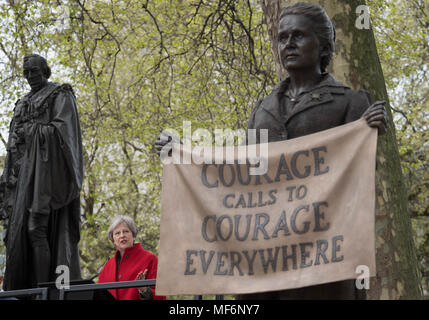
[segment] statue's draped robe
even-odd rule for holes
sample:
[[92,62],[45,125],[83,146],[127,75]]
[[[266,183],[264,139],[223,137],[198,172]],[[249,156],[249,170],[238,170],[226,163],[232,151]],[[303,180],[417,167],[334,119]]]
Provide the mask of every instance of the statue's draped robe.
[[78,246],[80,235],[80,205],[79,196],[83,178],[82,144],[80,127],[73,90],[70,86],[50,82],[43,88],[34,94],[30,93],[16,103],[10,129],[4,170],[0,182],[0,216],[7,221],[7,229],[5,238],[6,248],[6,267],[3,287],[6,291],[36,286],[32,265],[32,252],[27,233],[27,227],[29,212],[36,212],[49,215],[48,240],[51,254],[50,281],[55,281],[57,265],[69,266],[71,280],[81,279]]

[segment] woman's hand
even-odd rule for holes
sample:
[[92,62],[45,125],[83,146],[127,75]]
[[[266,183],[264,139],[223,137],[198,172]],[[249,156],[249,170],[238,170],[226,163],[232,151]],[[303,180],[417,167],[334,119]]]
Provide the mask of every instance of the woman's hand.
[[[148,269],[145,269],[144,272],[139,272],[139,273],[136,278],[135,280],[145,280],[146,278],[146,274],[147,276]],[[139,290],[142,288],[138,288]],[[144,288],[146,287],[141,287]]]
[[[139,287],[138,289],[140,297],[143,300],[151,300],[153,299],[153,295],[151,290],[150,287]],[[144,272],[140,272],[137,276],[135,280],[145,280],[148,270],[146,269],[145,268]]]
[[387,126],[387,114],[385,108],[385,101],[378,101],[376,102],[370,106],[368,108],[361,117],[365,118],[369,126],[378,128],[378,134],[381,135],[385,134]]

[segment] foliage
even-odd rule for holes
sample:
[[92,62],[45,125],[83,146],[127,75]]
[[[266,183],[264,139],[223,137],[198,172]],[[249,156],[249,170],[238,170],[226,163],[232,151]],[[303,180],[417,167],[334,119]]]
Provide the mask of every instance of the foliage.
[[173,6],[172,1],[63,1],[61,6],[57,1],[3,1],[0,10],[2,21],[0,46],[3,75],[0,90],[4,136],[14,102],[27,88],[21,77],[23,55],[34,51],[46,56],[53,67],[53,80],[70,83],[76,92],[84,141],[85,179],[82,196],[81,264],[85,277],[94,276],[114,250],[107,238],[109,219],[116,214],[128,214],[136,220],[141,229],[138,238],[145,248],[156,253],[158,249],[161,183],[161,163],[153,148],[153,142],[162,129],[169,127],[181,132],[182,121],[192,121],[192,128],[226,128],[235,129],[244,127],[253,105],[274,83],[270,50],[260,11],[253,1],[176,1]]
[[424,277],[422,283],[427,295],[429,291],[429,177],[429,130],[429,2],[424,0],[400,1],[386,1],[372,0],[368,2],[371,8],[372,22],[376,36],[379,52],[390,100],[391,107],[394,114],[394,119],[403,172],[406,182],[408,191],[409,211],[413,221],[415,240],[421,265],[421,270]]
[[[76,92],[84,141],[85,179],[81,199],[82,212],[81,261],[84,277],[94,276],[114,250],[107,238],[108,221],[116,214],[126,214],[133,217],[141,229],[138,238],[145,248],[155,253],[158,249],[162,169],[152,145],[156,137],[166,127],[182,132],[182,121],[191,121],[193,130],[200,128],[244,128],[254,102],[268,93],[276,81],[273,59],[262,11],[257,0],[159,0],[155,1],[141,0],[48,0],[26,1],[0,0],[0,104],[0,137],[4,144],[14,103],[28,88],[21,76],[23,55],[34,51],[46,56],[53,70],[52,80],[70,83]],[[409,189],[410,211],[416,219],[428,219],[427,133],[428,121],[428,8],[426,0],[400,1],[370,0],[372,19],[376,34],[380,56],[395,115],[398,142]],[[421,260],[429,256],[428,232],[417,223],[419,228],[418,247]]]

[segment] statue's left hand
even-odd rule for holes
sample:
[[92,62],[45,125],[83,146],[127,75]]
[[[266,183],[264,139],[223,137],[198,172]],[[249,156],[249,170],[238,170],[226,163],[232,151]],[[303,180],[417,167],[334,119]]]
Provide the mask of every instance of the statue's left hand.
[[387,115],[385,107],[385,101],[378,101],[376,102],[370,106],[368,108],[361,117],[365,118],[369,126],[378,128],[378,134],[381,135],[385,134],[387,126]]

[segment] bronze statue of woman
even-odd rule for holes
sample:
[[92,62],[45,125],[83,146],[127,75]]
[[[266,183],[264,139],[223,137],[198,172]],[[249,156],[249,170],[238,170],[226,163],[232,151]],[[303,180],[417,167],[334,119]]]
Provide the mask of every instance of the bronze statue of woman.
[[[334,53],[335,29],[325,10],[320,6],[301,2],[283,9],[280,16],[278,31],[278,47],[281,63],[288,73],[289,77],[279,82],[269,95],[257,103],[250,116],[248,123],[248,129],[268,129],[268,138],[270,142],[292,139],[340,126],[364,117],[369,125],[378,129],[379,134],[384,134],[386,130],[386,114],[384,102],[370,103],[370,96],[368,92],[362,90],[356,91],[351,89],[338,81],[326,71]],[[356,289],[354,279],[295,289],[251,294],[238,295],[236,299],[360,299],[365,298],[365,291]],[[154,143],[158,153],[172,149],[168,145],[169,141],[179,142],[179,138],[162,133]]]
[[[298,3],[284,9],[280,15],[278,31],[278,50],[282,65],[287,70],[289,77],[279,82],[270,94],[258,102],[251,114],[248,124],[248,129],[268,129],[269,142],[291,139],[322,131],[354,121],[362,117],[366,119],[369,126],[378,128],[379,134],[384,134],[386,129],[386,115],[384,102],[377,102],[371,105],[369,92],[361,91],[355,91],[334,79],[326,70],[334,54],[335,29],[325,10],[320,6],[307,3]],[[355,289],[355,280],[349,280],[289,290],[243,295],[236,297],[240,299],[360,299],[365,298],[365,291]]]

